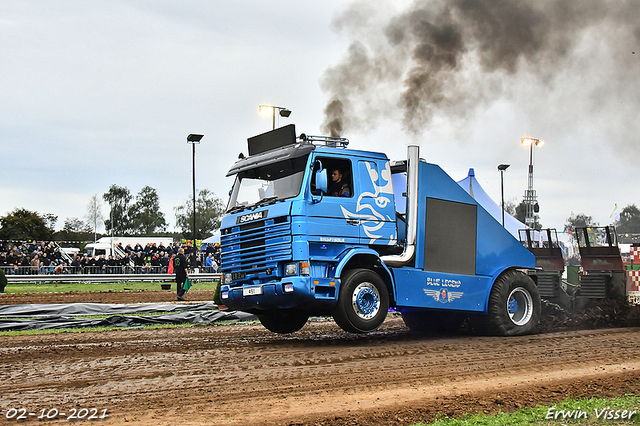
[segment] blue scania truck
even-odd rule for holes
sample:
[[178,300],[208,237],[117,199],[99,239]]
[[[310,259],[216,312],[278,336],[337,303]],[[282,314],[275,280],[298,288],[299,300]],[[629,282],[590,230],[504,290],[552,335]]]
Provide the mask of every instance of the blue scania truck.
[[[365,333],[378,329],[391,307],[400,312],[409,329],[423,332],[449,330],[467,319],[488,333],[498,335],[521,335],[531,333],[539,321],[542,306],[535,280],[526,272],[535,268],[535,256],[507,231],[440,167],[420,159],[418,146],[408,146],[406,159],[391,162],[384,153],[348,149],[348,139],[297,134],[293,124],[248,139],[248,156],[241,154],[226,176],[235,176],[226,213],[221,224],[222,274],[220,301],[230,309],[254,313],[268,330],[278,333],[292,333],[302,328],[310,316],[332,316],[337,324],[346,332]],[[332,196],[331,186],[336,170],[349,188],[345,196]]]

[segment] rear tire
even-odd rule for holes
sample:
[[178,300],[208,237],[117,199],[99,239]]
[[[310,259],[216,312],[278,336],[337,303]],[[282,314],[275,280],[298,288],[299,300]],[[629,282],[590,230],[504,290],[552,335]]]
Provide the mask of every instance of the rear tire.
[[390,299],[388,289],[379,275],[367,269],[355,269],[346,272],[342,277],[338,303],[333,312],[333,317],[336,323],[345,331],[355,333],[366,333],[376,330],[385,320],[389,307]]
[[300,330],[307,323],[309,316],[299,311],[293,310],[280,310],[278,311],[271,311],[264,314],[258,315],[258,319],[265,328],[275,333],[284,334],[292,333]]
[[532,279],[527,275],[518,271],[506,271],[496,280],[490,294],[487,319],[487,331],[491,334],[505,336],[516,336],[529,334],[533,332],[537,326],[541,315],[541,301],[537,287]]

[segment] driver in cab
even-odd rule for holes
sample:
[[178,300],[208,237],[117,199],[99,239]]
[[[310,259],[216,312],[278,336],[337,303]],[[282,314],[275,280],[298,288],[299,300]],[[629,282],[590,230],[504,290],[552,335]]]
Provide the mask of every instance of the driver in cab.
[[334,169],[331,174],[332,183],[328,192],[331,196],[351,197],[351,190],[348,183],[343,180],[343,175],[342,171],[338,169]]

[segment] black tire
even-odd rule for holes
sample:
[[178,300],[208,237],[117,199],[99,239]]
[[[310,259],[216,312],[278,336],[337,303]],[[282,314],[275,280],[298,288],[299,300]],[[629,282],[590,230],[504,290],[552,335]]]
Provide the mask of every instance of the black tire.
[[460,331],[461,325],[464,320],[464,316],[455,312],[435,311],[405,311],[401,312],[402,317],[405,324],[412,332],[424,335],[446,335],[455,334]]
[[385,320],[389,307],[390,299],[387,287],[379,275],[367,269],[354,269],[343,274],[339,295],[338,303],[333,312],[333,317],[336,323],[345,331],[355,333],[366,333],[376,330]]
[[264,314],[258,315],[258,319],[265,328],[275,333],[284,334],[294,333],[304,327],[308,320],[309,316],[299,311],[293,310],[282,310],[278,311],[271,311]]
[[495,281],[489,297],[488,314],[486,320],[486,331],[490,334],[504,336],[518,336],[532,333],[538,325],[541,313],[541,301],[537,287],[532,279],[527,275],[518,271],[506,271]]

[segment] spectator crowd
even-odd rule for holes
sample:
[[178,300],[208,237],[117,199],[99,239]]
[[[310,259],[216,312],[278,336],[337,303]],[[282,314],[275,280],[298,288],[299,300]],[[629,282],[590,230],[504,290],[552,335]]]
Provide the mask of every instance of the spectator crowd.
[[190,244],[173,243],[165,246],[161,244],[149,243],[144,248],[141,244],[123,246],[119,243],[113,254],[93,253],[66,253],[56,242],[20,242],[0,241],[0,267],[6,275],[72,274],[110,274],[157,273],[168,273],[172,271],[170,266],[172,257],[177,255],[178,249],[182,247],[188,260],[188,269],[203,268],[205,272],[213,273],[218,272],[220,261],[220,244],[209,245],[204,251],[196,251],[194,263],[194,247]]

